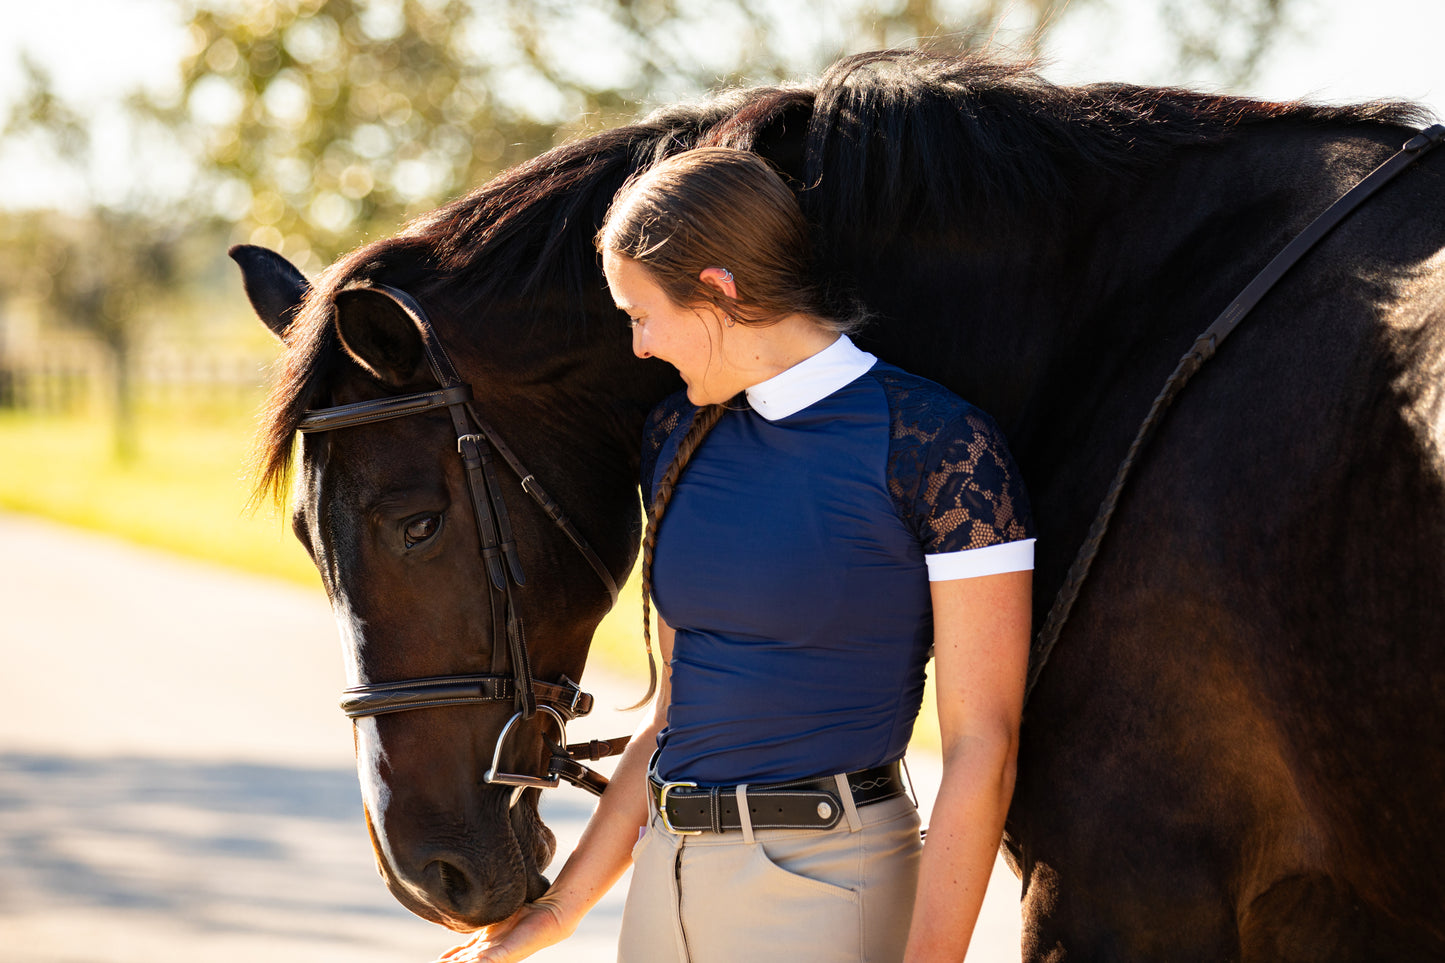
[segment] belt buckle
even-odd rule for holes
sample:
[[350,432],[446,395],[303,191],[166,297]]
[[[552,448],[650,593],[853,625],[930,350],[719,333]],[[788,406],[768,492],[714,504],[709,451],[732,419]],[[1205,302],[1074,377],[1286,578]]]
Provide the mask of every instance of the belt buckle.
[[690,781],[677,781],[664,783],[659,790],[658,808],[660,817],[664,827],[667,831],[675,835],[702,835],[702,830],[681,830],[672,826],[666,808],[667,796],[671,790],[679,788],[696,788],[698,783]]

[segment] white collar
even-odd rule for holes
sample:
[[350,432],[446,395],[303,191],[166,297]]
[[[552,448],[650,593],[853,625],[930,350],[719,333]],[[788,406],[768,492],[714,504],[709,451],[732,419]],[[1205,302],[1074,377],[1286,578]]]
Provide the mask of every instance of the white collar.
[[768,421],[776,421],[796,413],[825,398],[870,370],[876,362],[876,357],[856,347],[846,335],[840,335],[832,344],[775,376],[746,389],[747,401],[756,412]]

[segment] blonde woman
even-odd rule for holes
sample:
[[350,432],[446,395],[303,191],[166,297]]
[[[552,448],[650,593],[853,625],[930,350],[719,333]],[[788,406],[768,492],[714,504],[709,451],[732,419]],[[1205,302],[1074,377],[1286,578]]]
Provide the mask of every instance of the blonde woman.
[[[508,963],[564,938],[632,863],[618,953],[623,962],[962,960],[979,911],[1011,796],[1028,649],[1033,536],[1026,495],[1001,433],[986,415],[941,387],[879,361],[848,339],[854,320],[828,316],[812,283],[807,228],[795,197],[767,163],[752,153],[708,147],[679,154],[632,180],[616,198],[597,240],[609,289],[631,323],[634,352],[673,364],[687,388],[654,410],[644,440],[642,485],[652,510],[644,547],[644,602],[656,601],[663,668],[654,711],[626,752],[579,844],[544,897],[442,958]],[[925,845],[899,766],[919,708],[930,651],[935,659],[944,771]]]

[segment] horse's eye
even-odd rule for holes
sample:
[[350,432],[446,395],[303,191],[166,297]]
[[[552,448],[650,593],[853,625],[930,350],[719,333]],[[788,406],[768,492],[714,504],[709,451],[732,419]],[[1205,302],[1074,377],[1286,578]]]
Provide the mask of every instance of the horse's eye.
[[410,549],[435,536],[439,529],[441,520],[439,515],[425,515],[413,519],[406,524],[404,531],[405,546]]

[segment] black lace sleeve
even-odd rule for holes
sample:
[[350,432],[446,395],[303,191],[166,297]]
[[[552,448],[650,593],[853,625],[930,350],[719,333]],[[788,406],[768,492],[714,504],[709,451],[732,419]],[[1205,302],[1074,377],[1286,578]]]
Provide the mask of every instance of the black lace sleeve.
[[645,505],[650,505],[655,485],[659,457],[668,440],[681,426],[689,423],[695,408],[687,399],[685,390],[675,393],[662,401],[650,413],[643,428],[640,475],[640,485]]
[[956,552],[1035,537],[1026,491],[1001,431],[988,415],[936,384],[894,369],[877,372],[888,394],[891,419],[888,482],[899,515],[914,532],[927,555]]

